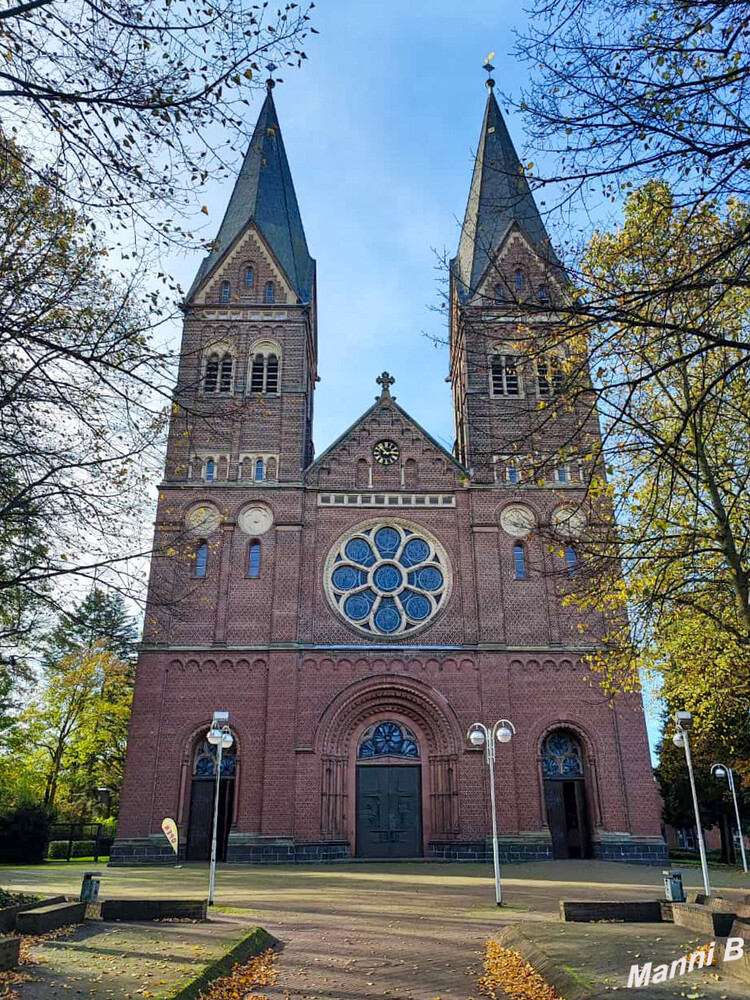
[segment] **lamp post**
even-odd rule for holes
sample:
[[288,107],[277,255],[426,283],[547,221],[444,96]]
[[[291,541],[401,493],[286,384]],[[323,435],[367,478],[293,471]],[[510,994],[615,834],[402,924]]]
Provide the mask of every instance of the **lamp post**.
[[711,766],[711,772],[715,779],[727,779],[729,788],[732,794],[741,854],[744,873],[748,872],[747,860],[745,850],[736,789],[734,782],[733,772],[731,768],[720,763],[716,763]]
[[215,712],[211,725],[206,738],[209,743],[217,747],[215,788],[209,886],[208,905],[214,905],[214,897],[216,866],[218,820],[222,760],[223,751],[230,748],[234,741],[228,723],[229,712]]
[[494,768],[496,750],[495,745],[495,740],[504,744],[510,742],[516,731],[512,723],[506,719],[500,719],[490,729],[481,722],[476,722],[468,729],[467,736],[470,743],[476,747],[485,746],[487,763],[489,768],[493,839],[493,857],[496,905],[500,906],[502,902],[497,825]]
[[692,795],[703,880],[705,895],[710,897],[711,891],[705,847],[702,828],[696,787],[691,754],[689,732],[693,724],[691,712],[677,711],[674,716],[676,731],[673,737],[673,744],[679,748],[684,748]]

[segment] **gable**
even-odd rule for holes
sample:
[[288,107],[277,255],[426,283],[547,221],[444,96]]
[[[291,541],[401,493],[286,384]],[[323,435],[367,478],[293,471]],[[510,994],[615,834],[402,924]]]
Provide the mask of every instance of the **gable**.
[[[295,303],[297,298],[288,279],[257,226],[252,222],[238,238],[219,264],[204,280],[194,293],[191,300],[196,304],[216,303],[219,299],[222,282],[230,281],[230,303],[250,301],[262,303],[264,290],[268,281],[274,281],[277,303]],[[245,269],[248,265],[254,267],[254,285],[252,289],[245,288]]]
[[550,291],[554,288],[558,298],[563,291],[558,268],[551,265],[549,260],[542,255],[520,227],[514,225],[509,230],[492,258],[477,287],[469,296],[468,305],[487,305],[495,302],[495,286],[499,284],[505,288],[512,303],[515,292],[515,272],[520,269],[524,277],[525,287],[520,299],[538,303],[539,288],[543,285],[547,285]]
[[[306,485],[332,489],[416,490],[435,489],[451,489],[460,485],[467,477],[466,471],[459,463],[389,396],[381,396],[376,403],[315,460],[305,473]],[[374,448],[381,442],[394,443],[398,451],[398,458],[390,464],[380,464],[375,457]]]

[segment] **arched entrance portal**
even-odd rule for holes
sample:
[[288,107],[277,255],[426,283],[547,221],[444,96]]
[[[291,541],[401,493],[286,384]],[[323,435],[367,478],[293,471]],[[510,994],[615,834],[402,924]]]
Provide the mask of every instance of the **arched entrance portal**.
[[[458,801],[458,748],[461,730],[444,696],[429,685],[410,677],[377,674],[353,683],[331,702],[321,718],[316,739],[322,762],[321,839],[349,842],[353,855],[383,858],[421,856],[460,837]],[[376,831],[374,836],[368,835],[367,828]],[[388,769],[379,774],[374,768]]]
[[[216,773],[217,748],[204,739],[197,743],[193,757],[193,771],[186,855],[187,860],[210,860],[211,849]],[[217,834],[217,859],[222,861],[226,860],[226,850],[233,811],[236,768],[236,744],[222,753]]]
[[403,858],[422,856],[422,786],[419,742],[413,732],[404,725],[394,720],[383,720],[369,727],[361,736],[357,750],[356,781],[356,853],[359,857],[382,858]]
[[552,840],[552,851],[554,859],[585,858],[591,856],[591,843],[584,773],[584,760],[580,744],[574,735],[566,730],[555,730],[545,738],[542,748],[542,770],[547,820]]

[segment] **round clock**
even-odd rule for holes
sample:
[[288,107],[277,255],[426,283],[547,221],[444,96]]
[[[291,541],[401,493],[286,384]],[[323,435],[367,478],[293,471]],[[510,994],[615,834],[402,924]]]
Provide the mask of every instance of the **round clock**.
[[373,449],[373,454],[375,461],[382,465],[390,465],[394,463],[398,460],[400,454],[398,445],[393,440],[382,440],[375,445]]

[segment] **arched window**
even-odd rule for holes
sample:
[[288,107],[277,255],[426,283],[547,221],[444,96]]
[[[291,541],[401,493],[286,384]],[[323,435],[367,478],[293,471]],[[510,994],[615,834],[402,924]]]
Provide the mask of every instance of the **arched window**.
[[266,360],[266,392],[270,394],[274,394],[278,392],[278,381],[279,365],[277,356],[271,353]]
[[570,545],[566,545],[564,551],[564,555],[566,566],[567,576],[570,577],[574,576],[578,570],[578,558],[575,549]]
[[195,572],[194,574],[196,578],[205,578],[207,573],[208,547],[208,543],[204,540],[200,540],[196,546],[195,565]]
[[280,359],[277,347],[271,342],[256,344],[253,349],[250,376],[250,392],[257,393],[278,394],[280,381],[279,375],[280,367]]
[[567,778],[579,778],[583,776],[583,760],[579,742],[571,733],[561,730],[556,730],[545,739],[542,749],[542,772],[544,778],[558,779]]
[[369,759],[377,757],[405,757],[415,759],[420,757],[418,742],[414,734],[406,727],[397,722],[389,720],[378,723],[368,728],[362,736],[358,747],[357,758],[362,759]]
[[205,468],[205,481],[209,483],[213,482],[215,478],[216,467],[213,459],[209,459],[206,463]]
[[514,282],[515,292],[518,294],[522,293],[524,289],[524,276],[523,272],[520,268],[516,268],[514,275]]
[[562,360],[558,355],[553,354],[547,358],[538,359],[537,366],[538,388],[540,398],[548,398],[561,389],[563,382],[563,375]]
[[260,574],[261,552],[261,543],[257,540],[252,540],[249,545],[248,550],[248,568],[247,575],[251,578],[258,578]]
[[262,458],[258,458],[255,463],[254,477],[255,481],[262,481],[264,477],[264,462]]
[[499,283],[494,286],[494,299],[497,304],[505,304],[506,300],[505,287]]
[[527,578],[526,557],[525,546],[520,542],[516,542],[513,547],[514,569],[515,579],[522,580]]
[[226,281],[222,281],[221,288],[221,303],[229,303],[230,299],[230,285],[229,281],[224,280]]
[[491,360],[491,383],[493,396],[519,396],[521,392],[521,385],[518,359],[513,353],[493,353]]
[[223,393],[230,393],[232,384],[233,360],[230,354],[225,354],[221,362],[220,370],[219,391]]
[[265,286],[265,292],[264,299],[265,303],[269,304],[273,304],[275,301],[275,286],[273,281],[268,281]]
[[245,270],[245,288],[250,291],[254,286],[254,270],[253,266],[247,266]]
[[220,360],[218,353],[213,353],[207,358],[204,382],[204,392],[209,393],[216,392],[218,385]]
[[[215,778],[216,773],[217,747],[206,740],[202,740],[196,746],[193,761],[193,776],[197,778]],[[221,778],[234,778],[236,774],[236,741],[232,746],[222,751]]]
[[545,284],[539,285],[539,290],[538,294],[540,303],[543,304],[549,303],[550,297],[548,286]]
[[502,482],[512,484],[518,484],[521,480],[519,462],[516,456],[512,455],[496,455],[494,459],[495,478],[496,482]]
[[263,392],[264,387],[265,365],[265,358],[260,353],[253,358],[251,370],[251,392]]
[[220,354],[218,350],[214,350],[207,358],[204,379],[204,392],[209,393],[219,392],[228,394],[232,389],[234,359],[227,350]]

